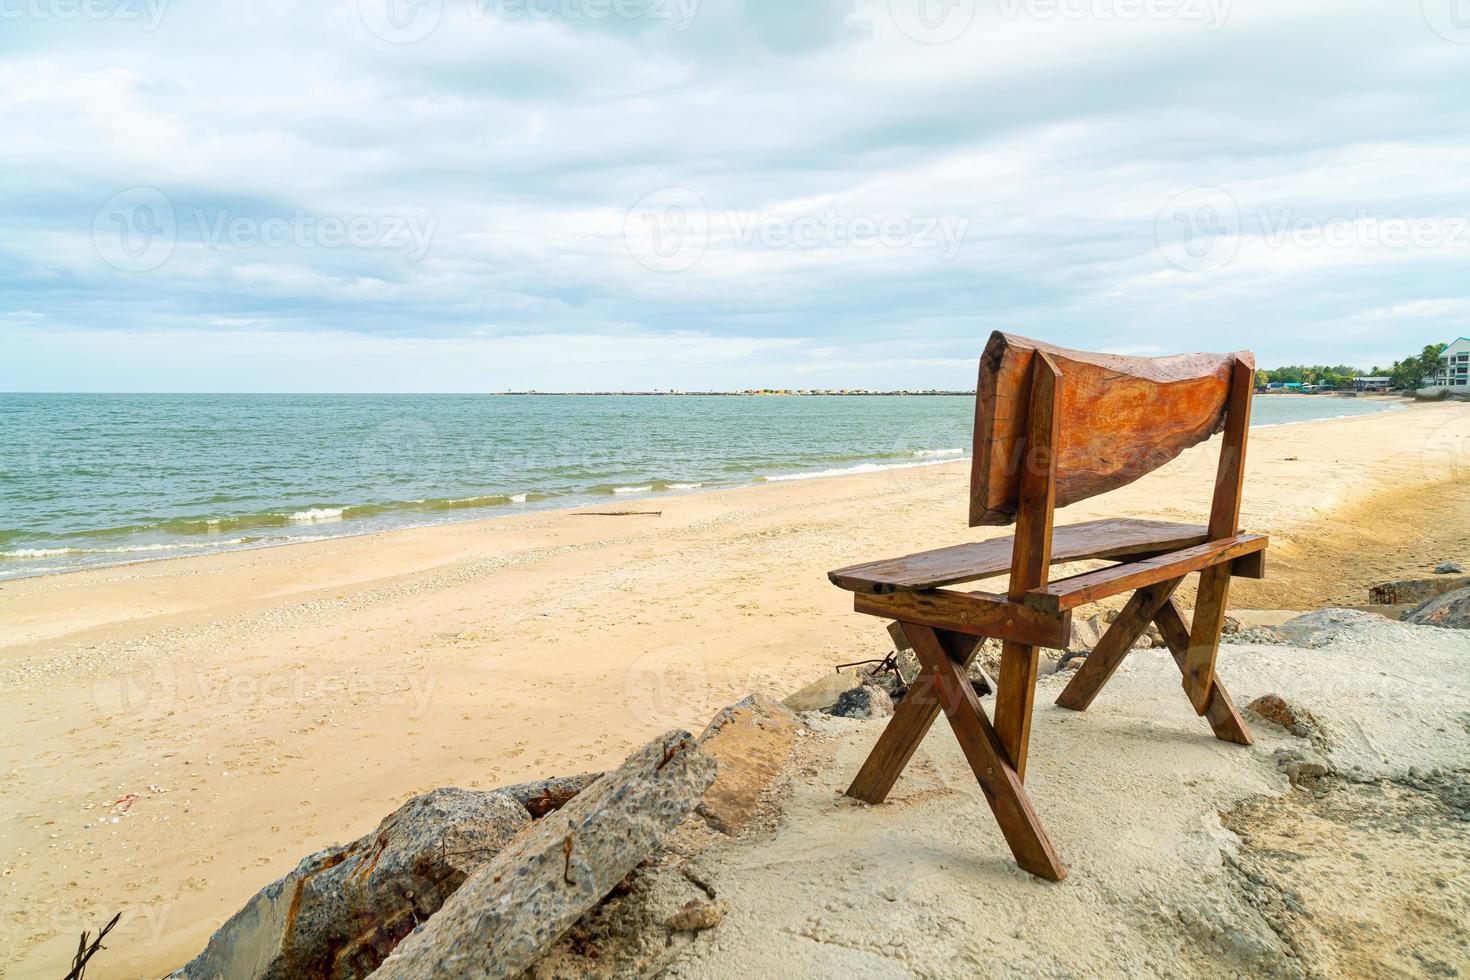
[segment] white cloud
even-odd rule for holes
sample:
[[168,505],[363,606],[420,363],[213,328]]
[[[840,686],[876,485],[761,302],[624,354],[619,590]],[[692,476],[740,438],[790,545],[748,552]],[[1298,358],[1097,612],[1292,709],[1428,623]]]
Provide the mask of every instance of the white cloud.
[[[1330,247],[1265,234],[1282,222],[1465,217],[1470,192],[1469,63],[1404,0],[1368,0],[1349,19],[1324,0],[1175,5],[1219,17],[1117,18],[1104,0],[1069,0],[1064,17],[1022,0],[981,0],[970,28],[942,45],[916,42],[881,0],[703,0],[684,31],[661,19],[495,17],[450,0],[436,29],[414,44],[386,44],[365,27],[354,1],[263,0],[247,6],[173,0],[152,32],[128,22],[8,21],[7,60],[0,68],[1,313],[43,315],[55,333],[119,338],[88,383],[129,388],[161,328],[239,353],[242,325],[270,331],[276,351],[299,355],[393,342],[442,353],[453,339],[540,337],[534,368],[544,387],[577,387],[577,360],[557,338],[642,337],[637,375],[651,387],[761,386],[786,367],[749,342],[771,337],[805,352],[788,366],[856,387],[901,365],[910,386],[963,387],[987,330],[1002,327],[1084,347],[1147,350],[1165,334],[1172,348],[1256,348],[1263,364],[1321,356],[1351,362],[1463,332],[1464,255],[1448,248]],[[422,256],[391,247],[207,246],[195,215],[236,216],[259,225],[303,212],[317,219],[433,222]],[[167,259],[144,273],[115,269],[93,241],[98,205],[139,185],[166,193],[177,218],[177,241]],[[1237,205],[1239,246],[1220,268],[1176,269],[1154,238],[1161,209],[1183,189],[1221,187]],[[708,235],[697,261],[675,272],[649,268],[624,241],[628,209],[651,192],[688,187],[705,203]],[[845,231],[796,244],[732,227],[731,215],[798,230],[833,213],[843,224],[907,222],[905,245],[875,245]],[[40,387],[71,387],[77,369],[51,345],[30,336],[29,371]],[[371,390],[397,381],[392,363],[365,352],[334,384]],[[914,225],[931,219],[966,228],[955,252],[925,247]],[[245,389],[273,384],[279,367],[231,375]],[[427,367],[416,383],[453,389],[454,368],[437,383]],[[723,352],[715,359],[686,356],[689,345]],[[1437,305],[1423,315],[1381,313]]]

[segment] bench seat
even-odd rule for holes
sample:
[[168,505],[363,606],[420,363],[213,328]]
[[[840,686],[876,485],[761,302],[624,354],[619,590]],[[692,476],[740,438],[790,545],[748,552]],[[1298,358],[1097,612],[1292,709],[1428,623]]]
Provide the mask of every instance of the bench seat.
[[[899,557],[853,565],[827,573],[832,584],[859,594],[877,595],[925,590],[1007,574],[1011,568],[1013,540],[1012,535]],[[1094,559],[1135,558],[1200,546],[1209,540],[1206,526],[1139,519],[1104,519],[1054,528],[1051,545],[1051,562],[1058,563]]]

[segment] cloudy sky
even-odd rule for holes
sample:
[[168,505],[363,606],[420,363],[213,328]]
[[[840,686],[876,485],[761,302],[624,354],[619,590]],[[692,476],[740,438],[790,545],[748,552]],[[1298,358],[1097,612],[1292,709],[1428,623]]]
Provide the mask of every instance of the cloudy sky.
[[1079,347],[1145,353],[1253,347],[1264,366],[1300,360],[1379,364],[1470,330],[1470,0],[298,0],[0,0],[0,390],[411,391],[792,387],[970,387],[983,338],[1000,328]]

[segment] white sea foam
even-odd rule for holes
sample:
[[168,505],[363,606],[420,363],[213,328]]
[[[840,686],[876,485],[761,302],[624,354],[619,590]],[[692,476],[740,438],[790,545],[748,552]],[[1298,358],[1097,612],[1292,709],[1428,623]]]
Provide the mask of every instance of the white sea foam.
[[942,464],[955,461],[954,457],[920,462],[889,464],[864,463],[849,467],[833,468],[819,471],[771,475],[759,478],[763,482],[782,482],[854,475],[894,470],[908,469]]
[[921,457],[946,457],[963,455],[965,450],[961,448],[946,448],[944,449],[920,450],[911,451],[910,455]]
[[650,484],[645,486],[629,487],[622,487],[614,488],[613,492],[616,494],[641,493],[650,492],[654,489]]
[[527,502],[527,494],[523,493],[517,494],[510,495],[509,499],[511,503],[522,504]]
[[671,490],[685,490],[701,488],[704,483],[671,483],[666,485],[666,489]]
[[19,549],[0,553],[0,557],[8,558],[29,559],[74,555],[93,554],[99,555],[108,554],[118,555],[172,551],[204,550],[256,542],[259,538],[236,538],[221,541],[215,540],[204,542],[179,541],[117,547],[93,548],[67,547],[55,548]]
[[344,508],[312,508],[287,515],[289,520],[294,523],[313,524],[317,523],[342,520]]

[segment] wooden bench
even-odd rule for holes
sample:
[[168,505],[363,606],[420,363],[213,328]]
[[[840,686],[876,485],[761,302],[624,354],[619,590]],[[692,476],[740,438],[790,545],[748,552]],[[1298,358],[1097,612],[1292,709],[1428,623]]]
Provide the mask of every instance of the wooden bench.
[[[1263,578],[1266,536],[1242,533],[1238,526],[1245,453],[1255,369],[1250,352],[1143,358],[1074,351],[996,332],[982,355],[977,392],[970,525],[1016,524],[1015,535],[842,568],[828,574],[833,583],[855,593],[856,611],[897,621],[922,667],[847,794],[877,805],[886,796],[942,709],[1019,865],[1033,874],[1059,882],[1066,874],[1023,788],[1040,647],[1064,647],[1070,638],[1072,610],[1079,605],[1132,591],[1126,605],[1056,702],[1079,712],[1087,708],[1150,622],[1158,626],[1178,665],[1191,703],[1220,739],[1248,746],[1251,736],[1213,670],[1232,576]],[[1128,484],[1219,432],[1224,432],[1209,520],[1204,526],[1135,519],[1109,519],[1053,528],[1054,509]],[[964,670],[987,636],[1004,641],[993,724],[980,705]],[[1187,623],[1172,595],[1186,575],[1200,573],[1193,625]],[[1051,564],[1096,559],[1116,562],[1105,568],[1050,582]],[[1008,574],[1005,592],[967,591],[950,587]]]

